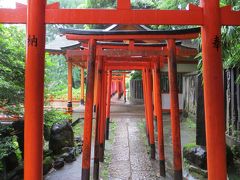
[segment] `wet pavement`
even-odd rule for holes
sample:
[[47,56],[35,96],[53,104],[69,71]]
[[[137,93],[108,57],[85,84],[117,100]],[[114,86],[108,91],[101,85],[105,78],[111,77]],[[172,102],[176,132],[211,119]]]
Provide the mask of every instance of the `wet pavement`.
[[109,169],[110,179],[157,179],[150,159],[148,153],[145,141],[147,140],[143,138],[139,125],[141,119],[137,118],[132,118],[124,117],[122,118],[118,118],[114,119],[117,125],[116,132],[112,149],[112,160],[110,164]]
[[[101,179],[122,180],[139,180],[144,179],[148,180],[155,179],[172,179],[172,162],[173,158],[172,154],[171,133],[171,127],[169,114],[163,114],[164,124],[166,167],[167,177],[165,178],[160,177],[159,170],[158,151],[156,148],[156,160],[150,160],[149,148],[145,134],[144,125],[144,105],[136,105],[126,104],[114,97],[112,98],[111,113],[111,120],[116,127],[114,133],[109,132],[112,139],[109,141],[107,146],[110,159],[106,167],[101,166],[101,171],[107,171],[107,177],[102,175]],[[79,156],[75,162],[66,165],[60,170],[51,172],[46,176],[45,180],[76,180],[81,178],[81,156]],[[181,132],[182,146],[187,143],[194,142],[195,140],[195,128],[190,127],[185,123],[181,123]],[[84,106],[77,106],[77,104],[73,114],[74,118],[83,117]],[[157,140],[157,133],[155,139]],[[157,141],[155,143],[157,148]]]

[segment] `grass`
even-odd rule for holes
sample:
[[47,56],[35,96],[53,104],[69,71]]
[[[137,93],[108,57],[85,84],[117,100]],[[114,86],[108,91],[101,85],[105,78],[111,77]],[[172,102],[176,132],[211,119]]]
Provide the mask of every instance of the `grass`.
[[[68,91],[67,87],[64,88],[58,91],[52,93],[51,96],[55,99],[60,99],[67,100],[68,96]],[[72,93],[73,99],[80,99],[80,92],[81,92],[80,88],[74,89],[76,88],[72,88]],[[86,92],[86,86],[83,87],[85,87],[84,92]],[[85,96],[85,93],[84,94]]]
[[147,152],[150,153],[150,146],[148,146],[148,141],[146,135],[146,130],[145,119],[142,119],[142,120],[138,122],[138,127],[140,130],[142,138],[145,139],[144,144],[147,148]]
[[109,133],[110,131],[109,140],[107,141],[105,141],[105,150],[104,163],[101,163],[100,166],[100,175],[101,179],[106,180],[110,179],[109,178],[109,166],[112,160],[112,155],[111,150],[112,152],[112,146],[114,142],[114,139],[117,125],[116,122],[112,121],[111,120],[110,126]]
[[197,143],[191,143],[187,144],[182,148],[186,149],[190,149],[196,147],[197,147],[199,146],[195,144]]
[[76,124],[73,128],[74,135],[77,136],[83,136],[83,126],[84,122],[82,119],[80,122]]
[[189,118],[186,118],[184,122],[187,126],[187,127],[192,128],[196,128],[196,122],[192,119],[188,117]]

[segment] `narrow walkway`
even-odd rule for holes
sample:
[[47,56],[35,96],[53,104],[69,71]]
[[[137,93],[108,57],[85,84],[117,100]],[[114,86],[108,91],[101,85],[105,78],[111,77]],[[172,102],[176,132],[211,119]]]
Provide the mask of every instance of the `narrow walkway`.
[[[115,123],[110,123],[111,128],[110,135],[110,139],[106,144],[106,152],[107,154],[105,163],[100,163],[102,168],[104,168],[99,170],[105,175],[101,176],[103,180],[147,180],[164,179],[169,180],[173,179],[172,174],[172,162],[173,158],[172,155],[171,132],[171,126],[169,114],[163,114],[164,126],[165,152],[166,160],[166,168],[167,176],[166,178],[160,177],[159,170],[158,151],[156,148],[156,160],[150,160],[149,148],[145,133],[144,105],[137,105],[125,104],[122,99],[119,101],[115,95],[110,102],[112,102],[111,109],[111,121]],[[76,180],[81,178],[81,156],[79,156],[75,162],[66,165],[61,169],[48,174],[45,178],[47,180]],[[188,122],[181,122],[181,133],[182,147],[187,143],[195,141],[195,128],[189,127]],[[83,117],[84,106],[78,106],[73,113],[73,117],[78,118],[79,116]],[[157,133],[155,134],[155,140],[157,141]],[[91,167],[93,164],[93,156],[92,158]],[[113,133],[113,129],[115,129],[115,133]],[[157,149],[157,143],[155,141],[156,147]]]
[[157,179],[149,157],[146,144],[146,138],[144,138],[142,133],[140,129],[141,119],[139,118],[130,118],[132,119],[126,118],[115,118],[114,120],[117,124],[113,147],[112,150],[112,160],[109,167],[110,179],[124,179],[122,180],[131,179],[135,180],[138,179],[146,179],[150,180],[153,179]]

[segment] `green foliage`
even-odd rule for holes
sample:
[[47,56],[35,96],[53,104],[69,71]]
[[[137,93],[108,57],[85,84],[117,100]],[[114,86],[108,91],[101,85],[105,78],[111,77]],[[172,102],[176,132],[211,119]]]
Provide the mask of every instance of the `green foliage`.
[[51,127],[53,124],[58,122],[61,121],[65,120],[70,119],[70,115],[66,114],[65,114],[62,112],[55,109],[51,109],[49,110],[45,110],[44,113],[44,123],[47,127]]
[[222,28],[222,44],[223,54],[224,64],[225,68],[238,67],[240,66],[240,27],[236,27],[230,26],[226,27],[226,26]]
[[240,159],[240,149],[237,145],[233,145],[231,148],[234,158],[235,159]]
[[134,9],[155,9],[157,7],[157,3],[156,0],[132,0],[131,2],[133,10]]
[[189,143],[185,145],[184,145],[183,149],[188,150],[192,149],[193,148],[198,147],[200,146],[196,145],[196,143]]
[[56,92],[60,91],[66,87],[67,87],[67,64],[65,58],[62,56],[51,56],[48,54],[46,54],[45,57],[45,97],[47,98],[55,92]]
[[188,119],[187,117],[184,123],[188,126],[186,127],[192,128],[196,128],[196,122],[194,122],[194,120],[188,117]]
[[[49,42],[55,39],[56,35],[60,34],[59,33],[59,28],[67,28],[78,29],[82,29],[83,27],[83,25],[79,25],[77,24],[73,25],[59,24],[48,24],[46,27],[46,32],[47,36],[46,37],[46,41]],[[82,8],[84,6],[85,0],[47,0],[47,3],[50,4],[55,2],[59,2],[61,8]]]
[[106,141],[105,147],[105,151],[104,162],[101,168],[100,175],[101,179],[106,180],[110,179],[109,178],[109,166],[112,161],[112,147],[114,142],[116,131],[117,124],[113,119],[111,122],[110,129],[111,135],[109,141]]
[[4,126],[0,124],[0,160],[4,159],[6,157],[12,153],[13,152],[18,153],[19,151],[18,142],[17,144],[16,136],[12,134],[14,130],[10,127],[8,126]]
[[88,8],[112,8],[116,7],[116,0],[85,0],[85,7]]
[[78,8],[82,6],[83,3],[84,5],[85,0],[47,0],[48,4],[50,4],[56,2],[60,2],[60,6],[63,8]]
[[0,24],[0,75],[1,73],[0,80],[0,106],[4,107],[12,114],[20,114],[19,110],[23,103],[24,85],[24,71],[25,49],[25,36],[24,32],[16,27],[12,26],[6,27]]
[[142,75],[141,71],[133,71],[130,75],[130,80],[141,80],[142,79]]

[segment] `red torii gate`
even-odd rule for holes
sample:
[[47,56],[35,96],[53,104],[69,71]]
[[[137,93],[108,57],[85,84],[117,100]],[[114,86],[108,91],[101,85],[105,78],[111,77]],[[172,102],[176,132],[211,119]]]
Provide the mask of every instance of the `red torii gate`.
[[[181,158],[180,127],[179,116],[177,83],[176,68],[176,52],[175,39],[190,39],[198,37],[199,32],[194,29],[188,31],[182,30],[170,33],[161,31],[151,32],[131,32],[131,37],[128,33],[119,31],[111,32],[66,30],[65,32],[67,39],[84,41],[88,40],[89,45],[87,54],[79,52],[78,55],[91,55],[96,57],[98,52],[96,42],[103,40],[130,40],[139,40],[158,39],[156,40],[168,39],[168,48],[167,53],[169,57],[170,84],[171,104],[171,113],[172,129],[174,160],[174,175],[175,179],[182,179],[182,163]],[[119,51],[119,54],[113,58],[113,53],[105,54],[103,55],[110,55],[110,57],[105,57],[105,61],[103,61],[103,67],[107,67],[108,70],[133,70],[147,68],[143,73],[145,88],[144,92],[146,99],[146,112],[147,124],[149,135],[149,139],[151,150],[151,158],[155,160],[155,147],[153,127],[153,114],[151,92],[152,94],[152,86],[149,63],[142,61],[145,57],[143,56],[150,56],[150,60],[156,58],[154,57],[159,54],[152,53],[154,54],[144,52],[140,54],[142,51],[138,52],[138,55],[142,55],[138,59],[135,54],[128,52]],[[89,116],[89,113],[92,109],[92,104],[86,104],[85,111],[84,138],[83,152],[82,179],[89,178],[90,168],[91,141],[92,127],[92,117]],[[104,151],[104,131],[105,127],[106,111],[105,107],[107,90],[104,88],[106,81],[106,76],[104,72],[103,76],[100,112],[100,119],[99,150],[99,156],[100,161],[103,161]],[[93,69],[87,73],[94,74],[94,59],[88,59],[88,70]],[[86,97],[92,103],[93,94],[92,90],[94,86],[88,86],[90,94]],[[162,174],[165,174],[165,165],[164,160],[160,160],[162,171],[161,169]],[[94,175],[98,175],[98,165],[96,165]],[[88,83],[93,85],[93,79],[88,79]],[[163,138],[159,137],[159,142],[163,142]],[[98,151],[98,148],[95,144],[95,150]],[[160,149],[162,150],[163,145],[159,145]],[[162,154],[161,152],[159,157],[163,158]],[[95,109],[99,109],[97,105]],[[87,115],[89,119],[85,119]],[[123,56],[121,61],[120,56]],[[97,135],[97,128],[95,133]],[[77,52],[74,53],[76,56]],[[89,42],[93,42],[93,44]]]
[[[42,135],[43,115],[44,59],[45,31],[45,24],[112,24],[116,23],[121,24],[156,24],[179,25],[202,25],[203,67],[204,93],[205,107],[208,166],[208,176],[210,180],[215,179],[226,179],[225,135],[224,112],[223,84],[222,71],[221,50],[220,46],[221,38],[220,26],[225,25],[240,25],[240,13],[232,11],[230,6],[220,8],[218,0],[206,1],[208,0],[201,0],[201,7],[191,5],[189,10],[131,10],[130,0],[118,0],[117,9],[100,9],[98,10],[94,9],[90,10],[84,9],[59,9],[58,3],[46,8],[46,1],[42,0],[29,0],[28,8],[20,6],[15,9],[0,9],[0,23],[27,23],[27,35],[28,39],[25,82],[25,146],[24,175],[24,180],[42,179]],[[94,56],[89,54],[89,63],[93,63]],[[94,78],[92,73],[90,69],[89,78]],[[90,48],[96,42],[90,41]],[[90,80],[88,86],[93,86]],[[89,50],[94,53],[94,48]],[[89,100],[88,104],[92,105],[91,101]],[[90,109],[88,113],[93,113]]]
[[[153,51],[143,52],[144,48],[139,49],[138,47],[137,49],[138,51],[131,52],[131,51],[118,51],[117,55],[116,53],[115,55],[116,50],[112,52],[108,50],[106,54],[106,49],[104,54],[97,50],[96,51],[96,55],[99,56],[106,55],[104,56],[109,56],[112,58],[108,58],[108,62],[110,60],[115,62],[114,64],[110,63],[112,68],[115,69],[119,69],[123,68],[123,64],[124,64],[124,68],[129,69],[134,69],[139,66],[141,62],[137,62],[137,66],[132,66],[133,64],[126,66],[129,62],[127,61],[138,60],[135,58],[126,58],[127,56],[136,55],[141,55],[146,56],[163,54],[161,52],[155,53],[158,51]],[[82,57],[85,56],[90,52],[86,51],[87,52],[76,50],[69,50],[68,53],[68,57],[73,58],[75,58],[76,62],[79,62],[79,60],[84,61],[87,59]],[[107,121],[106,134],[106,139],[108,139],[109,134],[108,130],[109,126],[109,116],[108,114],[106,120]],[[165,170],[165,165],[164,161],[160,161],[161,163],[161,175],[164,174]],[[155,146],[154,146],[150,149],[152,149],[152,157],[155,157]],[[110,107],[110,103],[107,103],[107,114],[111,111],[108,110]],[[188,55],[193,55],[194,52],[193,52],[189,54],[186,50],[185,54]],[[108,90],[108,94],[107,98],[109,98],[107,101],[110,102],[110,97],[109,92]],[[122,56],[126,56],[124,60],[126,61],[124,61],[119,57]],[[108,46],[103,48],[113,48],[113,46]],[[164,51],[165,55],[168,55],[167,50]],[[131,47],[131,50],[135,50],[135,47]],[[147,113],[146,116],[149,119],[149,113]],[[80,59],[76,59],[76,58],[80,56]],[[115,77],[119,80],[119,76]],[[101,150],[101,154],[103,154],[103,150]],[[149,102],[147,107],[150,106]],[[109,78],[108,80],[108,86],[109,84]],[[162,145],[158,147],[163,147],[163,145]],[[119,62],[121,60],[124,62]],[[94,88],[96,89],[94,90],[98,89],[100,88]],[[100,147],[103,148],[103,145]],[[150,119],[152,119],[151,115]],[[152,110],[148,111],[151,112]],[[161,50],[161,49],[162,48],[158,49]],[[112,57],[116,56],[115,57],[115,58]],[[107,63],[106,63],[106,64],[110,65]],[[147,95],[150,96],[150,94]],[[154,142],[153,139],[152,142]],[[164,157],[163,154],[162,157]],[[97,171],[98,172],[96,169],[95,172]],[[97,48],[98,50],[98,45]],[[119,48],[121,47],[116,47]],[[139,54],[134,54],[137,53]]]
[[[166,43],[136,43],[131,39],[129,44],[118,42],[110,42],[104,41],[106,42],[99,41],[97,42],[96,53],[96,57],[100,56],[111,57],[115,59],[120,58],[127,58],[131,56],[165,56],[160,64],[167,63],[167,58],[168,52],[167,48]],[[65,55],[69,62],[79,65],[82,67],[86,68],[87,56],[89,53],[86,43],[82,42],[81,49],[67,50]],[[183,63],[196,63],[196,61],[186,61],[187,58],[192,58],[196,56],[198,50],[179,46],[182,42],[176,42],[176,53],[178,61],[178,64]],[[94,88],[94,112],[96,112],[96,101],[97,95],[96,97],[97,88]],[[126,91],[124,91],[124,99],[126,103]],[[71,97],[71,90],[69,90],[68,97]],[[83,99],[83,92],[85,91],[81,91],[81,99]],[[97,81],[94,82],[94,87],[97,87]],[[69,74],[69,82],[71,82],[71,74]],[[95,72],[95,80],[97,77],[98,73]],[[70,102],[69,106],[71,112],[72,107]],[[64,28],[60,31],[64,32]],[[68,98],[69,100],[71,103],[71,98]],[[195,29],[197,33],[198,28]],[[80,72],[83,72],[82,68]],[[83,81],[81,79],[81,84]],[[68,86],[71,88],[71,85]],[[98,63],[98,61],[95,62]]]
[[[151,72],[149,74],[149,68],[154,68],[153,72],[154,82],[153,86],[157,89],[154,91],[158,94],[153,93],[155,111],[157,111],[158,131],[158,147],[159,151],[160,169],[160,174],[161,176],[165,176],[165,166],[164,145],[163,131],[162,112],[161,102],[160,83],[160,78],[159,80],[160,74],[160,69],[159,62],[157,58],[153,58],[153,62],[149,61],[148,62],[141,65],[138,64],[140,63],[135,62],[135,66],[134,67],[132,62],[130,66],[121,66],[119,62],[115,62],[115,64],[111,63],[110,64],[111,69],[129,69],[142,70],[143,72],[143,80],[145,99],[145,106],[146,128],[148,140],[151,148],[151,158],[155,160],[155,148],[154,137],[153,122],[153,118],[152,109],[148,109],[153,107],[152,106],[152,97],[151,92],[152,94],[150,78],[145,76],[147,75],[149,76]],[[94,167],[94,173],[95,179],[98,179],[98,174],[95,173],[99,172]],[[177,157],[181,159],[180,155]],[[117,67],[116,63],[119,65]]]

